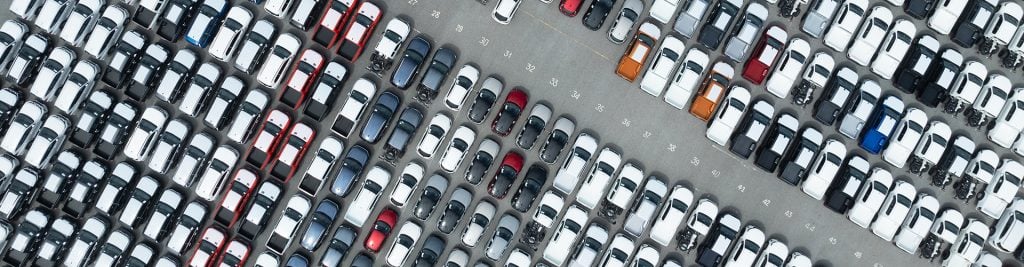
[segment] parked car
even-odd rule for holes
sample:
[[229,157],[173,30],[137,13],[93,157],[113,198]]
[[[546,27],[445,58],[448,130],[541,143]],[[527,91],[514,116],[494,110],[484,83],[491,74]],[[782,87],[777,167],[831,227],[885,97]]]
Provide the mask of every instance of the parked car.
[[386,160],[389,157],[400,157],[404,155],[405,149],[408,145],[413,135],[417,132],[422,120],[423,114],[418,108],[412,107],[407,107],[401,114],[398,121],[396,122],[395,129],[390,135],[384,148],[386,152],[384,156]]
[[282,192],[282,186],[271,180],[264,180],[258,188],[249,205],[244,220],[239,228],[239,233],[248,237],[253,237],[264,229],[279,199],[283,199]]
[[553,184],[554,188],[563,193],[568,194],[573,192],[578,185],[583,169],[594,153],[597,149],[597,140],[593,137],[586,133],[580,133],[577,137],[571,150],[571,154],[565,159],[562,165],[557,172]]
[[902,61],[904,61],[913,41],[913,35],[916,35],[917,30],[913,23],[904,19],[900,19],[895,21],[878,50],[878,52],[871,64],[871,71],[885,79],[891,79],[896,72]]
[[306,49],[301,54],[295,68],[285,83],[285,87],[279,99],[283,103],[293,108],[301,107],[303,103],[308,96],[318,76],[323,69],[325,63],[323,55],[312,49]]
[[377,5],[370,2],[362,2],[354,15],[355,16],[345,32],[345,35],[339,48],[338,52],[342,57],[351,61],[355,61],[361,53],[366,42],[374,30],[377,23],[378,23],[383,12]]
[[398,51],[404,43],[408,36],[412,26],[407,22],[400,18],[393,18],[387,23],[383,34],[386,38],[381,38],[374,50],[374,54],[382,57],[391,60],[397,55]]
[[349,149],[345,157],[341,162],[341,166],[331,188],[332,193],[338,196],[343,197],[347,196],[351,188],[366,167],[369,157],[368,151],[361,145],[355,145]]
[[517,9],[521,1],[522,0],[500,0],[498,4],[495,7],[492,13],[492,18],[500,24],[509,24]]
[[650,175],[641,194],[642,198],[638,199],[634,205],[630,213],[626,219],[623,227],[626,232],[636,237],[641,237],[647,227],[651,221],[667,192],[667,187],[658,176]]
[[551,110],[547,105],[539,103],[534,104],[526,121],[516,138],[516,144],[521,148],[529,150],[535,144],[538,137],[544,130],[551,117]]
[[539,153],[542,161],[549,164],[553,163],[561,153],[567,143],[569,138],[573,133],[575,129],[575,125],[574,121],[563,116],[556,120],[548,138],[545,141]]
[[939,203],[936,198],[926,193],[918,193],[916,199],[900,229],[894,240],[897,247],[906,252],[912,254],[916,253],[922,241],[928,233],[930,227],[936,219],[936,215],[939,209]]
[[49,48],[48,38],[41,34],[37,33],[27,37],[13,58],[6,67],[7,74],[5,80],[9,83],[25,87],[31,86],[29,83],[35,80],[36,71],[43,60],[43,56]]
[[692,97],[692,93],[699,84],[701,78],[707,71],[709,57],[705,52],[695,48],[691,48],[687,53],[673,79],[665,93],[664,101],[678,109],[683,109]]
[[717,2],[714,8],[708,18],[707,23],[703,24],[697,39],[699,43],[709,50],[717,50],[725,35],[729,30],[732,24],[736,21],[736,17],[741,9],[745,4],[743,1],[733,0],[722,1]]
[[[994,120],[992,126],[988,129],[987,136],[989,140],[996,144],[1006,148],[1010,147],[1015,139],[1017,134],[1024,130],[1024,101],[1024,89],[1014,89],[1010,97],[1003,106],[1001,111]],[[993,92],[994,96],[997,93]]]
[[801,28],[803,32],[816,39],[821,37],[833,19],[840,7],[840,0],[816,0],[808,8],[806,15],[804,15],[803,22]]
[[682,185],[675,185],[665,201],[665,205],[662,206],[652,225],[650,238],[660,245],[667,246],[672,240],[673,235],[667,234],[655,234],[658,233],[675,233],[680,230],[680,226],[689,213],[689,207],[694,203],[692,190]]
[[500,259],[511,243],[515,234],[518,231],[520,220],[510,213],[505,213],[498,222],[497,228],[495,229],[494,234],[489,240],[485,250],[485,254],[489,259],[496,260]]
[[857,31],[858,27],[864,19],[865,12],[868,7],[869,2],[865,0],[845,0],[831,23],[831,25],[823,38],[824,44],[837,52],[844,52]]
[[755,165],[764,170],[769,172],[774,173],[780,163],[783,156],[788,154],[790,145],[795,139],[799,123],[795,117],[788,113],[783,113],[778,115],[765,138],[765,142],[758,148],[755,160]]
[[[860,135],[863,128],[867,123],[872,112],[875,108],[876,103],[880,97],[881,89],[879,85],[874,80],[865,80],[858,86],[859,93],[849,100],[850,105],[846,109],[847,111],[843,118],[839,127],[839,132],[845,136],[856,140]],[[891,104],[896,104],[901,101],[893,95]]]
[[492,130],[496,133],[502,136],[507,136],[512,130],[522,113],[526,105],[529,101],[528,95],[520,88],[515,88],[506,96],[506,100],[498,114],[492,121]]
[[452,86],[447,94],[445,98],[445,106],[454,111],[459,111],[469,94],[473,89],[479,78],[480,71],[475,66],[468,64],[464,64],[462,68],[458,72],[457,76],[453,79]]
[[[291,64],[301,45],[301,41],[293,35],[289,33],[285,33],[278,36],[274,44],[271,48],[271,53],[267,54],[257,75],[257,79],[261,85],[265,86],[271,89],[276,89],[284,75],[286,69],[290,68]],[[242,52],[246,52],[244,49]]]
[[316,131],[306,123],[300,122],[292,125],[288,137],[278,141],[283,141],[282,146],[276,150],[277,157],[271,168],[270,174],[281,179],[287,183],[294,175],[303,158],[316,135]]
[[[946,29],[946,26],[942,24],[951,23],[956,26],[954,30],[952,25],[947,27],[956,31],[950,34],[951,40],[962,47],[967,48],[971,48],[983,38],[983,31],[991,18],[999,1],[991,0],[985,0],[983,1],[974,1],[969,6],[965,6],[970,9],[961,11],[957,16],[947,17],[951,21],[941,22],[934,22],[932,28]],[[947,13],[946,8],[941,7],[945,5],[940,5],[940,9]],[[954,9],[955,7],[951,5],[949,9]],[[939,14],[939,10],[936,10],[936,14]],[[963,15],[963,11],[968,11]],[[934,21],[936,16],[932,16]]]
[[[309,214],[312,206],[310,200],[305,196],[301,194],[296,194],[291,197],[282,211],[278,221],[274,227],[272,232],[266,244],[268,248],[277,253],[282,253],[286,250],[298,231],[299,225]],[[329,212],[331,207],[326,205],[325,211]],[[302,243],[306,243],[305,240],[300,239]],[[335,213],[338,207],[334,207]],[[318,210],[322,207],[317,207]]]
[[[655,44],[661,35],[660,29],[654,24],[650,22],[644,22],[639,28],[633,39],[632,43],[620,59],[616,69],[616,74],[630,82],[635,81]],[[567,0],[570,1],[581,1],[579,0]]]
[[930,14],[932,14],[928,20],[928,26],[941,35],[948,35],[958,23],[958,20],[970,1],[964,0],[951,0],[949,1],[945,1],[936,4],[935,10]]
[[877,236],[888,242],[892,241],[901,224],[906,218],[910,210],[917,193],[913,185],[901,180],[896,180],[893,184],[889,193],[885,200],[882,204],[877,216],[870,226],[873,233]]
[[878,167],[871,169],[871,174],[864,183],[856,198],[855,202],[847,213],[847,217],[858,226],[862,228],[867,228],[874,218],[881,207],[886,196],[893,187],[893,179],[890,172]]
[[598,223],[591,222],[586,231],[580,243],[580,246],[574,249],[572,259],[570,262],[570,266],[590,266],[594,265],[601,249],[608,240],[608,232],[606,227]]
[[170,41],[176,41],[181,38],[188,26],[186,22],[191,21],[195,1],[191,0],[169,0],[162,14],[157,19],[155,30],[157,34],[164,39]]
[[370,100],[376,94],[377,88],[375,83],[365,78],[360,78],[354,82],[348,95],[339,112],[337,118],[332,126],[332,130],[344,138],[349,137],[355,127],[360,123],[359,120],[366,108]]
[[896,68],[898,72],[893,80],[896,87],[907,93],[914,93],[924,88],[925,84],[930,82],[927,76],[928,72],[932,65],[940,64],[938,59],[936,58],[941,44],[933,37],[925,34],[919,36]]
[[731,139],[732,143],[730,147],[731,152],[745,159],[749,158],[755,148],[767,129],[771,120],[774,115],[775,109],[771,104],[763,100],[759,100],[753,104],[750,111],[745,114],[743,118]]
[[523,164],[523,156],[517,153],[511,151],[506,153],[494,177],[488,185],[488,192],[495,198],[502,199],[506,196],[508,191],[511,187],[522,168]]
[[482,239],[482,234],[488,227],[489,222],[494,218],[495,212],[495,206],[486,200],[478,203],[475,209],[462,233],[462,243],[467,246],[473,248],[478,241]]
[[712,230],[698,247],[696,262],[703,267],[719,266],[721,264],[733,242],[737,239],[741,224],[740,220],[737,216],[730,213],[722,213],[718,216],[716,227]]
[[503,83],[498,79],[493,76],[489,76],[482,84],[478,94],[474,100],[467,115],[470,120],[475,123],[481,123],[486,118],[497,99],[497,96],[502,93]]
[[475,132],[464,124],[455,130],[449,143],[445,151],[440,160],[440,164],[442,169],[448,172],[454,172],[461,164],[470,146],[473,142],[475,138]]
[[275,109],[268,114],[260,130],[258,131],[252,146],[249,150],[247,158],[247,162],[261,168],[265,167],[269,164],[281,142],[285,137],[287,127],[291,121],[291,118],[281,110]]
[[466,180],[475,185],[480,183],[485,175],[493,164],[496,157],[500,149],[500,144],[492,138],[488,138],[481,141],[477,147],[477,152],[473,155],[471,163],[465,172],[465,176]]
[[592,166],[588,176],[583,182],[576,197],[577,202],[588,209],[594,209],[603,198],[609,183],[621,163],[621,153],[609,147],[606,147],[601,150]]
[[360,135],[363,140],[374,143],[379,140],[385,131],[387,126],[400,104],[401,99],[399,98],[393,93],[389,91],[382,92],[372,108],[369,116]]
[[966,266],[971,264],[979,258],[991,230],[981,220],[973,219],[968,219],[957,236],[955,242],[951,243],[950,255],[943,260],[942,264],[946,266]]
[[65,82],[72,68],[71,64],[76,57],[75,52],[67,47],[64,46],[52,49],[47,56],[40,62],[35,75],[36,82],[28,86],[29,92],[45,101],[53,101],[53,97]]
[[728,95],[723,101],[726,105],[719,109],[713,120],[706,130],[706,138],[721,146],[725,146],[727,141],[732,135],[736,127],[750,104],[750,92],[745,88],[737,86],[733,86]]
[[335,43],[342,32],[341,28],[345,26],[355,9],[355,1],[351,0],[330,0],[327,10],[320,20],[313,33],[312,40],[328,49],[332,48]]
[[681,59],[680,57],[685,47],[681,41],[673,36],[667,36],[662,42],[658,53],[655,57],[647,71],[644,74],[640,84],[640,89],[649,94],[656,97],[660,96],[668,81]]
[[[615,0],[594,0],[583,17],[583,22],[584,26],[593,31],[600,29],[615,3]],[[671,11],[675,11],[675,6],[672,6],[670,11],[667,16],[671,18]]]
[[228,11],[223,23],[218,29],[216,34],[210,43],[208,50],[212,57],[222,61],[226,61],[232,57],[233,53],[240,43],[242,39],[241,37],[243,32],[247,31],[250,23],[253,19],[253,15],[249,10],[242,6],[235,6]]
[[920,109],[909,107],[904,114],[905,114],[895,127],[894,138],[885,148],[883,154],[883,158],[886,162],[895,167],[899,168],[903,167],[923,135],[925,130],[924,126],[928,121],[927,115]]
[[1014,189],[1018,189],[1021,184],[1020,177],[1024,177],[1024,167],[1016,161],[1009,159],[1004,159],[985,188],[984,196],[977,202],[977,209],[990,218],[997,219],[1007,207],[1013,199],[1016,192]]
[[362,225],[369,216],[370,212],[379,199],[384,187],[389,184],[390,176],[390,172],[379,166],[373,166],[367,173],[364,179],[362,187],[354,199],[350,202],[349,207],[344,217],[347,222],[353,225]]
[[223,0],[212,0],[208,1],[203,1],[200,5],[196,14],[192,21],[191,25],[185,35],[185,40],[191,44],[196,46],[205,48],[210,42],[215,29],[227,12],[228,2]]
[[129,80],[124,81],[126,89],[126,95],[134,99],[139,100],[148,98],[151,92],[151,88],[157,87],[159,80],[159,72],[165,68],[165,65],[170,55],[166,46],[155,43],[146,47],[139,60],[137,65],[131,75]]
[[834,139],[828,139],[825,143],[815,162],[811,171],[801,186],[802,191],[816,200],[820,200],[825,194],[827,189],[838,173],[840,169],[847,151],[842,142]]
[[328,246],[321,259],[321,266],[335,266],[341,262],[343,258],[347,255],[354,244],[357,233],[350,226],[344,225],[339,226],[328,245]]
[[742,18],[742,23],[734,31],[733,35],[727,42],[723,53],[734,62],[738,62],[742,60],[746,57],[758,34],[761,31],[768,16],[768,10],[762,5],[758,3],[752,3],[746,7],[745,13]]
[[703,121],[709,121],[717,108],[719,102],[727,89],[734,74],[733,68],[729,64],[720,61],[714,64],[711,71],[701,84],[701,88],[698,90],[689,110],[690,113]]
[[409,264],[405,262],[410,252],[416,245],[417,241],[422,233],[422,229],[419,225],[412,221],[408,221],[404,223],[399,231],[398,235],[386,256],[386,261],[389,266],[405,266]]
[[548,173],[545,167],[538,164],[534,164],[528,169],[520,186],[512,199],[512,206],[517,210],[524,213],[532,207],[536,199],[541,194],[540,190],[546,182]]
[[[766,89],[775,96],[783,99],[787,97],[801,75],[805,66],[807,65],[810,51],[808,43],[802,39],[798,38],[794,38],[790,40],[777,68],[772,73],[766,83]],[[811,83],[813,80],[804,80]]]
[[807,170],[811,168],[812,161],[821,146],[823,141],[823,137],[820,131],[810,126],[805,126],[800,135],[800,139],[795,146],[791,148],[789,154],[785,156],[784,162],[786,163],[778,174],[778,178],[791,185],[797,185],[803,180],[807,174]]
[[[677,17],[675,22],[673,25],[673,30],[679,33],[684,37],[688,39],[691,39],[697,27],[703,20],[707,10],[710,6],[710,1],[706,0],[696,0],[694,1],[687,1],[686,6],[682,9]],[[642,7],[637,9],[642,10]]]
[[569,255],[569,252],[578,239],[583,229],[582,224],[588,220],[585,211],[574,205],[569,207],[564,217],[555,230],[554,234],[548,243],[543,253],[543,259],[546,261],[556,265],[560,265],[566,261]]
[[878,154],[888,143],[890,137],[895,129],[897,123],[902,115],[905,105],[897,96],[891,95],[886,97],[881,101],[882,105],[875,109],[865,129],[859,146],[872,154]]
[[238,49],[236,57],[233,64],[234,68],[248,74],[256,74],[256,72],[264,61],[270,49],[272,40],[277,34],[277,27],[271,22],[265,18],[254,23],[250,29],[241,45]]
[[402,57],[398,62],[397,66],[391,77],[391,83],[397,87],[404,90],[410,86],[417,75],[431,49],[431,44],[423,35],[413,38],[408,44]]

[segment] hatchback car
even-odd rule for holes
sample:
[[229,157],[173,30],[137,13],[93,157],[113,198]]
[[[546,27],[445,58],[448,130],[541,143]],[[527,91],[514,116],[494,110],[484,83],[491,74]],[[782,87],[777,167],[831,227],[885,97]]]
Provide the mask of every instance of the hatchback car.
[[406,260],[411,251],[416,245],[417,241],[420,237],[422,233],[422,229],[418,224],[413,221],[406,221],[401,227],[398,234],[385,259],[387,264],[391,266],[404,266],[409,265]]
[[343,198],[347,195],[358,178],[364,170],[369,159],[369,153],[366,148],[360,145],[355,145],[349,149],[345,157],[341,162],[341,166],[331,188],[332,193]]
[[386,127],[397,110],[400,104],[401,99],[390,91],[386,91],[381,93],[371,110],[371,112],[364,125],[360,137],[364,140],[373,143],[377,142],[386,130]]
[[509,24],[515,13],[519,5],[522,0],[500,0],[493,10],[492,15],[493,19],[500,24]]
[[212,0],[208,1],[203,1],[200,5],[196,14],[192,21],[191,25],[185,35],[185,40],[191,44],[196,46],[205,48],[210,42],[215,30],[228,10],[228,2],[223,0]]
[[405,89],[412,85],[414,79],[417,75],[431,49],[431,43],[423,36],[417,36],[411,40],[406,48],[402,58],[398,61],[397,66],[391,77],[391,83],[401,89]]
[[466,63],[458,72],[457,76],[453,79],[452,86],[447,94],[445,98],[445,106],[452,110],[458,111],[462,106],[470,92],[471,92],[479,77],[480,71],[474,66]]

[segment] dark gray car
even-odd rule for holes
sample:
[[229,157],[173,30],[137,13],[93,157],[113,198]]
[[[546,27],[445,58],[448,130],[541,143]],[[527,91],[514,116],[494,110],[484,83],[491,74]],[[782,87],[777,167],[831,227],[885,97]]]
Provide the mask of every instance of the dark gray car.
[[493,76],[490,76],[483,82],[479,92],[469,110],[468,117],[473,123],[481,123],[487,116],[497,99],[497,97],[501,92],[503,88],[503,84],[500,80]]
[[400,100],[394,93],[386,91],[380,95],[373,107],[370,115],[366,122],[361,134],[362,138],[370,143],[374,143],[379,140],[381,135],[384,131],[387,124],[400,104]]
[[335,202],[328,199],[323,199],[318,205],[312,216],[310,223],[301,239],[301,243],[302,247],[310,251],[315,251],[328,231],[328,229],[333,223],[338,215],[339,207]]
[[362,173],[369,158],[369,154],[363,146],[359,145],[356,145],[350,148],[341,164],[340,170],[333,184],[331,189],[333,193],[341,197],[345,197],[350,190],[355,180]]
[[356,233],[350,226],[344,224],[338,227],[321,260],[321,266],[338,266],[342,260],[347,254],[355,241]]
[[540,164],[533,164],[527,171],[525,175],[524,180],[515,194],[512,200],[513,207],[518,211],[526,213],[530,209],[545,183],[547,179],[548,173],[547,169]]
[[457,56],[454,50],[446,47],[441,47],[434,55],[432,61],[420,83],[421,94],[423,94],[426,99],[432,99],[438,94],[440,87],[457,60]]
[[401,157],[404,153],[412,136],[416,133],[422,121],[423,115],[419,109],[414,107],[407,107],[400,116],[394,130],[388,140],[385,148],[387,149],[388,155],[393,158]]
[[439,174],[436,173],[429,178],[421,196],[415,207],[415,216],[423,221],[428,218],[432,212],[442,196],[446,191],[449,183],[447,178]]
[[436,265],[438,261],[440,255],[444,250],[446,245],[444,240],[436,235],[430,235],[426,240],[413,266],[420,267],[431,267]]
[[404,89],[408,88],[412,80],[419,71],[419,69],[425,59],[431,48],[431,44],[422,36],[418,36],[411,40],[398,64],[398,66],[392,75],[391,83],[397,87]]
[[450,234],[461,221],[467,207],[472,201],[472,193],[465,188],[459,187],[453,192],[448,204],[441,217],[438,222],[438,229],[446,234]]

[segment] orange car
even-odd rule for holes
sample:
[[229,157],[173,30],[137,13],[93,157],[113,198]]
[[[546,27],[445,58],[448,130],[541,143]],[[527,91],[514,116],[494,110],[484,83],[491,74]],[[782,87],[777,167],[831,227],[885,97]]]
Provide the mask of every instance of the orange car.
[[650,22],[646,22],[639,27],[638,32],[634,38],[632,43],[622,57],[616,70],[616,74],[628,81],[633,82],[639,74],[643,65],[654,46],[657,39],[661,36],[659,27]]
[[723,95],[725,95],[730,81],[734,74],[734,70],[731,66],[724,62],[719,61],[713,67],[710,73],[703,83],[703,85],[697,94],[691,105],[690,113],[704,121],[708,121],[714,112]]

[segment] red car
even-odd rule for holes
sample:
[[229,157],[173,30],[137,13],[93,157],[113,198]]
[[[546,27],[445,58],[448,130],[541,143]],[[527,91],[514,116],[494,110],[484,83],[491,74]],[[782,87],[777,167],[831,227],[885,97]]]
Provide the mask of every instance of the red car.
[[208,227],[204,233],[196,246],[196,250],[189,261],[189,266],[213,266],[218,252],[219,252],[224,245],[225,237],[223,231],[216,227]]
[[758,85],[763,83],[769,71],[781,55],[784,44],[788,38],[786,32],[777,26],[772,26],[765,30],[762,37],[756,47],[753,54],[749,57],[742,75],[746,79]]
[[250,249],[248,245],[237,237],[234,238],[223,250],[220,254],[219,263],[215,266],[226,267],[236,267],[244,265],[249,255]]
[[352,12],[354,7],[354,0],[331,0],[330,3],[329,8],[314,31],[313,40],[326,48],[330,48],[337,39],[340,34],[341,29],[346,23],[348,18]]
[[277,159],[272,168],[271,175],[282,179],[286,184],[294,174],[312,140],[315,136],[315,130],[304,123],[296,123],[291,127],[290,134],[287,140],[282,146],[277,155]]
[[258,180],[257,174],[246,168],[240,168],[236,173],[233,180],[229,186],[229,190],[221,201],[219,210],[217,212],[215,219],[230,229],[241,214],[241,210],[253,191]]
[[522,168],[524,163],[522,155],[516,152],[510,151],[507,152],[500,165],[494,177],[488,185],[488,192],[493,196],[499,199],[503,199],[511,187]]
[[249,152],[247,158],[247,162],[262,169],[270,162],[270,155],[273,155],[274,149],[285,134],[284,130],[291,120],[287,114],[279,110],[275,109],[268,114],[266,119],[257,135]]
[[373,30],[380,19],[382,13],[380,8],[374,4],[369,2],[362,2],[359,7],[356,16],[345,32],[345,36],[338,50],[339,55],[353,63],[360,55],[367,40],[372,34]]
[[506,136],[511,132],[513,127],[523,111],[528,101],[528,95],[519,88],[514,88],[507,96],[501,110],[492,122],[492,130],[502,136]]
[[577,15],[581,7],[583,0],[561,0],[559,7],[560,11],[566,16],[573,17]]
[[284,103],[293,108],[299,107],[309,91],[317,75],[321,70],[324,64],[324,57],[319,53],[312,49],[306,49],[301,56],[300,59],[288,80],[280,99]]
[[386,208],[380,213],[364,243],[364,247],[372,252],[376,253],[381,249],[382,245],[395,226],[397,221],[397,215],[395,211],[389,208]]

